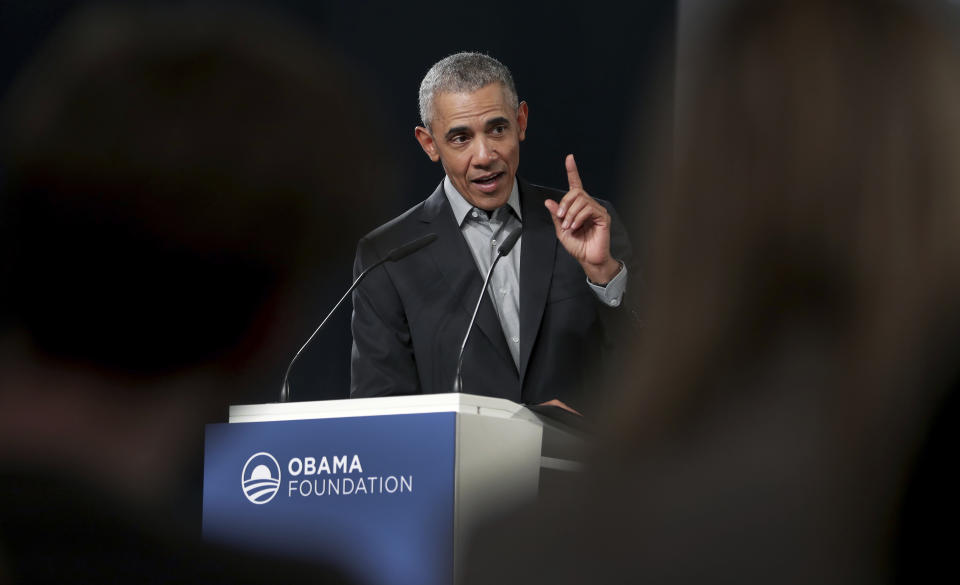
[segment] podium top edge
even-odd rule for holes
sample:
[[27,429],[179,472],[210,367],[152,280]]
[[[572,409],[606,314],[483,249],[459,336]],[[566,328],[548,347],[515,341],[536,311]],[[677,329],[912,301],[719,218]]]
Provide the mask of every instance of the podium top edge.
[[501,418],[528,418],[534,420],[533,415],[524,406],[505,399],[459,393],[417,395],[294,402],[230,406],[228,422],[233,423],[315,419],[448,412],[467,414],[479,414]]

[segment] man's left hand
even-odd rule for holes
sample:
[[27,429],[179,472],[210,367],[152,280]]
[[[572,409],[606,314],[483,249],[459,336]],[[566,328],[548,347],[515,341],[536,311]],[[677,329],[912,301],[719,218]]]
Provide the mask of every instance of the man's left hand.
[[555,406],[572,413],[577,415],[582,416],[582,414],[558,399],[551,399],[551,400],[541,403],[537,406]]
[[591,282],[602,285],[607,284],[620,271],[620,263],[610,255],[610,239],[611,217],[607,210],[595,200],[589,196],[583,188],[574,157],[571,153],[566,157],[565,164],[568,178],[569,190],[558,203],[550,199],[545,200],[545,204],[553,220],[557,237],[567,251],[581,264],[587,277]]

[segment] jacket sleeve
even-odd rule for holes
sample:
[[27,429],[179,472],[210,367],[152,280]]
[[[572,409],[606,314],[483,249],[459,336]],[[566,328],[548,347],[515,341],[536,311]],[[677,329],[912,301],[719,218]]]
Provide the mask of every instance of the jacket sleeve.
[[643,318],[641,312],[642,298],[643,276],[627,231],[617,212],[609,202],[602,202],[607,209],[611,216],[611,239],[610,246],[613,257],[623,262],[628,271],[628,284],[621,305],[624,314],[620,320],[627,322],[633,333],[638,334],[643,327]]
[[[353,294],[351,373],[350,397],[369,397],[420,393],[420,386],[408,323],[402,300],[385,264],[371,271]],[[377,260],[378,256],[370,240],[360,239],[354,264],[354,278],[358,277],[364,268]]]

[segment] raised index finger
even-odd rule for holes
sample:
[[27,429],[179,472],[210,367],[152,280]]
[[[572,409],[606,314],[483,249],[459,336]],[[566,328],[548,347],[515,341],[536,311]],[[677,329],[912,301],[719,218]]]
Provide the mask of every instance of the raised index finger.
[[569,190],[578,189],[582,189],[583,187],[582,183],[573,154],[568,154],[565,160],[565,165],[567,173],[568,179]]

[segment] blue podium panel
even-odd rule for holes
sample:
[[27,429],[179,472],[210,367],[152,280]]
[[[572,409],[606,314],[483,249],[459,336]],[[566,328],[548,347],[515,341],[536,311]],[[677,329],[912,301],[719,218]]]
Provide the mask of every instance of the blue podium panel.
[[333,563],[364,582],[372,584],[450,584],[453,579],[453,565],[456,414],[452,412],[206,425],[203,503],[203,533],[206,540],[259,551]]

